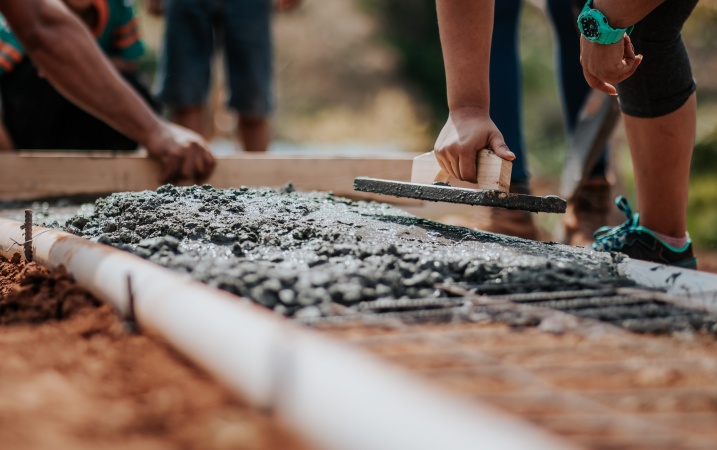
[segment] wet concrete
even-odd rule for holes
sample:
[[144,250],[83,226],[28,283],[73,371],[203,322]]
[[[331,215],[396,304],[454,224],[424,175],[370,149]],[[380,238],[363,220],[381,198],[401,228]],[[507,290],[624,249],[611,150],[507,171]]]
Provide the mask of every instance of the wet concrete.
[[349,306],[365,300],[383,299],[447,297],[440,285],[447,283],[461,284],[470,287],[498,287],[509,292],[527,292],[596,285],[619,280],[613,255],[553,244],[534,242],[444,225],[411,216],[387,204],[355,202],[326,193],[299,193],[288,186],[282,190],[249,188],[218,190],[208,186],[184,188],[165,186],[156,191],[114,194],[97,202],[93,212],[70,219],[65,229],[78,235],[123,249],[217,287],[246,297],[286,315],[304,317],[331,314],[337,304]]
[[33,223],[36,225],[58,229],[62,228],[69,218],[79,215],[90,215],[94,210],[94,201],[99,197],[89,198],[85,197],[80,199],[49,199],[45,201],[19,202],[0,202],[0,217],[20,221],[24,221],[24,211],[30,208],[33,212]]
[[476,190],[444,185],[429,185],[363,177],[359,177],[354,180],[354,189],[358,191],[431,201],[494,207],[532,212],[559,213],[566,213],[567,201],[555,195],[543,196],[536,196],[504,192],[495,190]]

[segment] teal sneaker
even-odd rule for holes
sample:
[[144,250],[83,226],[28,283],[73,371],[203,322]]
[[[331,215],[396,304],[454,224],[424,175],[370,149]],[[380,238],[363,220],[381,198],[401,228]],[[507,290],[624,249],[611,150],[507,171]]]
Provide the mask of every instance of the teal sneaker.
[[622,253],[634,259],[642,260],[692,269],[696,269],[696,259],[693,254],[692,243],[688,235],[688,242],[681,248],[676,248],[662,241],[654,232],[647,228],[639,225],[639,213],[633,213],[627,199],[620,195],[616,200],[616,205],[627,217],[627,221],[616,227],[602,227],[594,233],[595,241],[592,245],[592,249],[598,251],[614,251]]

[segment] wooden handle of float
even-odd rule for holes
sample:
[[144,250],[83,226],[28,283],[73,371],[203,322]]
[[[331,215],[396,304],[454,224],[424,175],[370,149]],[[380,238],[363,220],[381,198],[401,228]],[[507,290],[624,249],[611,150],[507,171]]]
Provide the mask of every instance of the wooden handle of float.
[[477,179],[472,183],[456,180],[441,168],[433,151],[414,158],[412,169],[411,182],[422,184],[444,183],[454,187],[462,187],[474,189],[509,191],[512,163],[499,157],[491,150],[485,149],[477,152],[476,163]]
[[[452,177],[445,170],[441,168],[439,172],[435,176],[434,183],[449,184],[449,179]],[[478,171],[479,166],[480,152],[477,152],[475,161],[476,165],[476,176],[478,179],[479,169]],[[473,182],[468,182],[470,183],[475,184],[479,181],[477,179]]]
[[450,176],[445,170],[441,169],[436,176],[434,180],[434,183],[448,184],[448,183]]

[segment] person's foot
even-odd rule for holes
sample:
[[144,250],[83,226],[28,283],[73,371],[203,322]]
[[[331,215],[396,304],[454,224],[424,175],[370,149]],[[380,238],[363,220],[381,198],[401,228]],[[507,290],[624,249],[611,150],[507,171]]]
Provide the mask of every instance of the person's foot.
[[622,253],[632,258],[653,262],[693,269],[697,268],[696,259],[693,253],[691,241],[688,236],[687,242],[682,248],[676,248],[668,244],[661,239],[652,231],[645,227],[639,225],[639,213],[633,213],[627,200],[620,195],[616,200],[617,207],[627,215],[627,221],[616,227],[602,227],[595,232],[596,241],[592,245],[592,249],[598,251],[614,251]]
[[588,180],[574,199],[568,202],[567,210],[564,215],[556,235],[556,240],[568,245],[588,247],[594,240],[593,233],[600,227],[608,223],[610,202],[610,184],[606,178],[601,177]]

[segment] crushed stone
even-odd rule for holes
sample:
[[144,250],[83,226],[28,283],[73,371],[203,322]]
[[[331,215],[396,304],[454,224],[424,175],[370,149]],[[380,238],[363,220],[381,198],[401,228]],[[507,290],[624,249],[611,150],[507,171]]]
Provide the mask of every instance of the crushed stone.
[[68,220],[64,228],[71,233],[122,249],[216,287],[245,297],[287,316],[330,315],[335,304],[350,306],[369,299],[428,298],[449,296],[439,287],[452,283],[468,287],[499,288],[503,292],[525,292],[574,288],[622,280],[617,273],[617,256],[551,243],[536,242],[446,225],[415,217],[385,203],[357,202],[322,192],[296,192],[290,184],[281,189],[258,188],[216,189],[210,186],[177,187],[168,185],[153,191],[113,194],[96,202],[94,209]]

